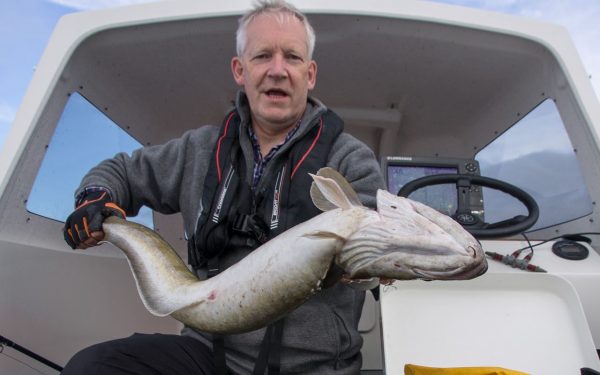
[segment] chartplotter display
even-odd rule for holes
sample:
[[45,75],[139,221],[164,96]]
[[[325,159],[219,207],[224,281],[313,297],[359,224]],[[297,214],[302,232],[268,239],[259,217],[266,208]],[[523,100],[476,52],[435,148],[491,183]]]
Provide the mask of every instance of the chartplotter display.
[[[470,159],[413,157],[397,156],[390,156],[383,159],[382,166],[388,191],[395,194],[406,184],[419,178],[439,174],[464,174],[479,175],[479,166],[477,161]],[[423,203],[445,214],[452,216],[456,213],[458,200],[456,184],[441,184],[422,188],[412,192],[409,198]],[[472,187],[470,203],[472,212],[483,215],[483,207],[481,187]]]

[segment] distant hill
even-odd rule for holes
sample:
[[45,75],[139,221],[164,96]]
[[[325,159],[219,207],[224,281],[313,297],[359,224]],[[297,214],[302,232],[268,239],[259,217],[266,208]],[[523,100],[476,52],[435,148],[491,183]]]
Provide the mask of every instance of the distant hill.
[[[588,214],[592,211],[592,204],[575,157],[571,154],[549,151],[551,152],[536,152],[501,163],[491,165],[481,162],[481,172],[483,176],[495,178],[514,185],[531,194],[540,207],[540,217],[534,228],[538,229],[561,222],[569,221]],[[501,192],[484,189],[485,220],[489,223],[511,218],[520,214],[526,214],[526,210],[523,204]]]

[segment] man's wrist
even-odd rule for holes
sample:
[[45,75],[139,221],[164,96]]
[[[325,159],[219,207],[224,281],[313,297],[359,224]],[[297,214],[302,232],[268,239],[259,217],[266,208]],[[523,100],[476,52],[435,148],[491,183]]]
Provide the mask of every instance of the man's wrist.
[[86,187],[76,196],[75,201],[75,206],[76,208],[80,206],[84,201],[87,196],[93,193],[99,192],[103,192],[107,193],[108,196],[110,201],[114,201],[113,200],[109,190],[107,188],[100,186],[90,186]]

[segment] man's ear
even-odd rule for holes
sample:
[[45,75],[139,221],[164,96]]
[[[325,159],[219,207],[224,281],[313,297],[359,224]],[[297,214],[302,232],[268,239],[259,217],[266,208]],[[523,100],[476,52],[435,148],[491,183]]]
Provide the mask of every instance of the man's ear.
[[243,70],[243,66],[242,62],[240,58],[236,56],[232,58],[231,63],[231,68],[235,82],[240,86],[243,86],[245,82],[244,79]]
[[311,60],[309,64],[308,77],[308,89],[311,90],[315,87],[316,83],[317,71],[317,63],[313,60]]

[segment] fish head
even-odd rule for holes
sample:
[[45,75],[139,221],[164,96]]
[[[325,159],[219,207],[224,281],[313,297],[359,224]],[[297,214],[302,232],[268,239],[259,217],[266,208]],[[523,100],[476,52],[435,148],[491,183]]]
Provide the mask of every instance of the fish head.
[[474,278],[481,275],[487,271],[487,261],[480,243],[460,225],[449,217],[423,204],[379,190],[377,194],[377,210],[380,220],[368,222],[348,238],[338,255],[336,261],[348,274],[350,278],[361,278],[376,277],[393,279],[457,280]]

